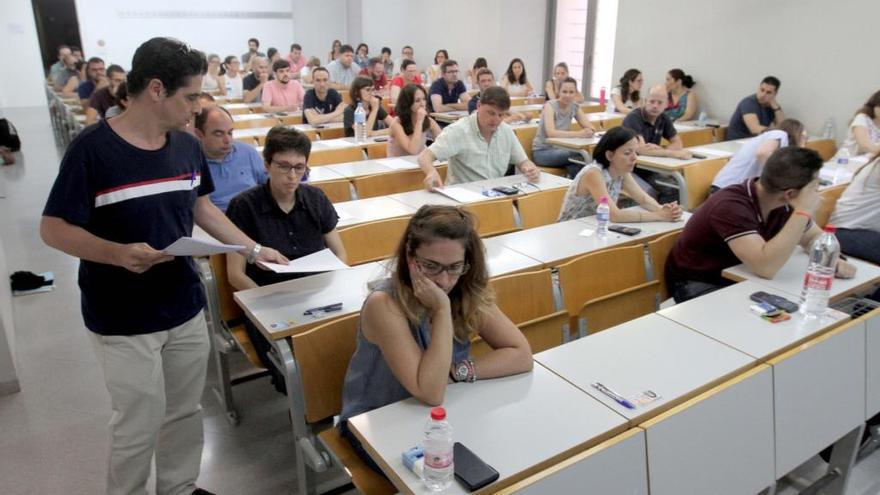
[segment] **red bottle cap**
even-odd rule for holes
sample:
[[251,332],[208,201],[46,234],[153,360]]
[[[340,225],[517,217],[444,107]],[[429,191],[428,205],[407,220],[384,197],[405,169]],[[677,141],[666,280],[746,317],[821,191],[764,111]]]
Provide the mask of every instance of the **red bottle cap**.
[[836,228],[834,225],[828,224],[823,228],[824,232],[831,233],[833,233],[832,234],[836,232]]
[[600,204],[606,204],[610,201],[609,200],[608,196],[604,195],[603,194],[600,198]]
[[439,406],[431,409],[431,418],[434,420],[444,420],[446,417],[446,412],[444,408]]

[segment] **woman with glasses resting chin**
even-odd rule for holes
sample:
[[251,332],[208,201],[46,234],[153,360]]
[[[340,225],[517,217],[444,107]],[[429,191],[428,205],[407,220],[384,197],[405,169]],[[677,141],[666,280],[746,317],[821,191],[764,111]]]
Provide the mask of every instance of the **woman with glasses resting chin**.
[[[307,136],[295,129],[276,126],[269,131],[263,152],[264,162],[269,179],[265,185],[258,185],[241,193],[232,199],[226,213],[233,223],[259,244],[276,249],[292,260],[329,248],[341,260],[346,261],[346,253],[336,228],[338,216],[331,202],[320,189],[301,182],[307,178],[311,143]],[[300,277],[308,274],[279,274],[250,263],[242,256],[231,252],[227,257],[227,271],[229,282],[236,290],[244,290]],[[264,366],[273,373],[273,382],[280,393],[285,391],[283,376],[266,356],[271,345],[250,322],[246,320],[246,330]]]
[[[531,348],[522,333],[498,308],[489,285],[484,248],[475,227],[472,215],[455,207],[428,205],[419,209],[410,221],[396,252],[394,268],[390,278],[380,282],[363,304],[356,351],[349,365],[344,385],[340,430],[363,460],[378,470],[347,427],[347,418],[412,396],[427,404],[436,405],[442,403],[447,383],[505,376],[530,371],[532,367]],[[493,350],[477,358],[470,355],[470,342],[473,335],[479,335]]]

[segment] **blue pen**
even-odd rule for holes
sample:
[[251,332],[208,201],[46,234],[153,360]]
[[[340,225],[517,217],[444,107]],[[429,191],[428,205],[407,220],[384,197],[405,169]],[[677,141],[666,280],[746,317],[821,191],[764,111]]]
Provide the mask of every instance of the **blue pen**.
[[597,381],[591,384],[593,388],[597,389],[597,390],[621,405],[629,409],[636,409],[636,406],[625,398]]
[[194,170],[192,173],[191,178],[190,187],[192,187],[193,186],[197,176],[197,171]]

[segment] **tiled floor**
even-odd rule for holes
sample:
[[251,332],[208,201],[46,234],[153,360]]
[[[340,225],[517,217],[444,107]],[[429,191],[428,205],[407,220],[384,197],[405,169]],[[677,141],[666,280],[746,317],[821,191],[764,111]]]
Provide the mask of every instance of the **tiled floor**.
[[[17,360],[22,392],[0,398],[0,493],[7,495],[58,494],[71,495],[101,494],[105,474],[106,424],[109,417],[109,400],[81,319],[76,274],[77,261],[43,245],[38,234],[39,215],[60,162],[46,110],[37,108],[2,112],[17,125],[24,147],[17,164],[0,169],[0,190],[5,189],[8,198],[0,199],[0,234],[10,270],[55,271],[57,289],[50,293],[16,298]],[[213,396],[205,393],[205,447],[200,485],[219,494],[265,494],[292,493],[295,487],[294,452],[285,402],[264,379],[235,387],[236,399],[243,411],[240,426],[230,426]],[[847,493],[851,495],[880,494],[880,452],[876,452],[856,468]],[[816,457],[797,470],[793,477],[782,482],[778,493],[793,494],[805,481],[821,476],[824,463]]]

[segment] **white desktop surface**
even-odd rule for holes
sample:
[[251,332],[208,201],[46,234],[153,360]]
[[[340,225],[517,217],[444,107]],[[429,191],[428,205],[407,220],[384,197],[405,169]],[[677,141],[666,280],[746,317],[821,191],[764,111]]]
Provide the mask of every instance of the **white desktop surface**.
[[[605,239],[600,239],[595,233],[595,225],[584,219],[576,219],[563,222],[555,223],[498,236],[494,238],[507,247],[540,261],[546,265],[550,265],[567,259],[633,241],[631,237],[609,232]],[[586,236],[580,235],[585,230],[592,231],[592,235]]]
[[337,226],[339,228],[367,222],[411,215],[415,213],[416,209],[406,205],[387,196],[380,196],[371,198],[335,203],[334,206],[340,215],[340,219]]
[[[629,419],[641,418],[654,409],[688,396],[712,383],[753,364],[754,359],[721,343],[655,314],[650,314],[537,354],[534,359]],[[599,382],[628,399],[645,391],[652,391],[661,397],[632,411],[592,388],[592,382]]]

